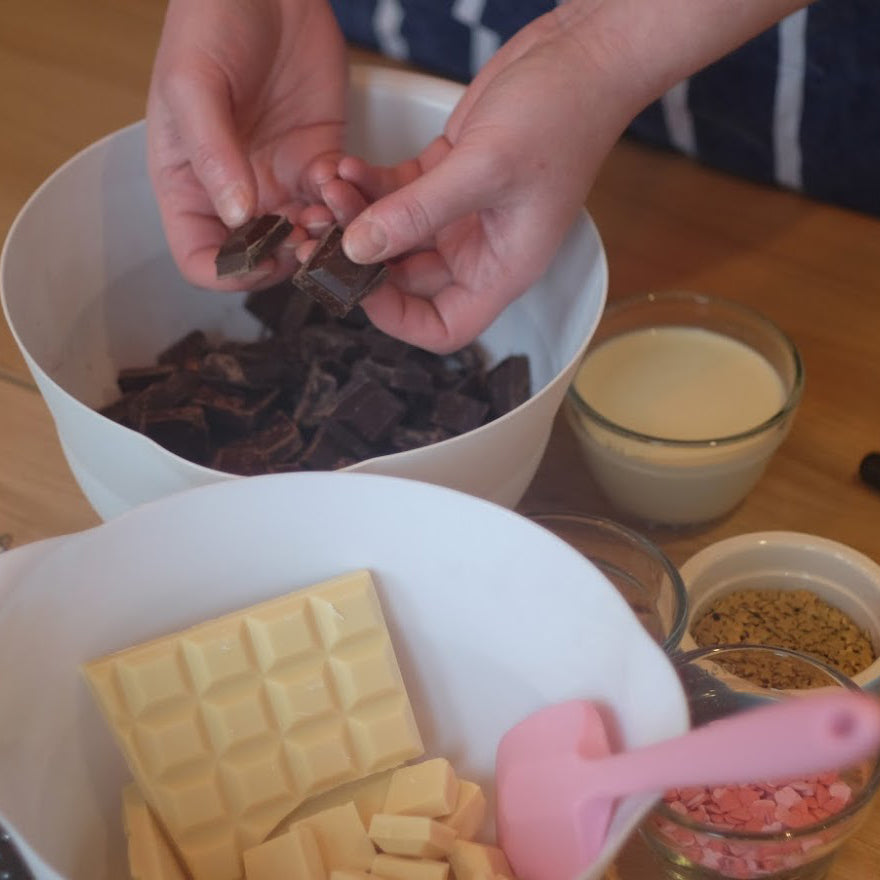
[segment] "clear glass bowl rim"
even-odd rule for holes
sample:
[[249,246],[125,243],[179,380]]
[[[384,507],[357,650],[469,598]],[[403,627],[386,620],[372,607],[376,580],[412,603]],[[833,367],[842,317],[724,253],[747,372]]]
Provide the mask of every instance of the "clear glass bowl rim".
[[689,599],[686,587],[678,569],[660,547],[640,533],[614,520],[601,516],[565,510],[538,510],[528,509],[522,514],[532,521],[547,528],[545,524],[554,520],[565,523],[599,528],[632,543],[658,561],[672,584],[676,612],[669,633],[665,636],[661,646],[665,653],[669,654],[676,651],[685,633],[689,617]]
[[[690,831],[718,839],[765,842],[796,840],[829,830],[854,816],[870,804],[880,785],[880,752],[874,759],[873,769],[862,787],[854,796],[850,804],[826,819],[800,828],[769,832],[747,832],[719,828],[694,821],[672,810],[661,799],[652,810],[661,816]],[[701,648],[674,654],[670,660],[676,667],[713,654],[735,650],[771,652],[810,662],[848,689],[863,692],[852,680],[817,658],[791,649],[749,644],[728,644]]]

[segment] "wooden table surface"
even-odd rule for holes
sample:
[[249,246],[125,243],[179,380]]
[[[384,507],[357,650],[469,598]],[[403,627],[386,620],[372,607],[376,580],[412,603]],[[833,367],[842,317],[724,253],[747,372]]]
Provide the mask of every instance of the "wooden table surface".
[[[727,297],[758,308],[784,328],[799,347],[806,365],[806,390],[793,429],[758,486],[735,512],[710,528],[683,533],[657,531],[650,534],[677,564],[718,538],[756,530],[781,529],[809,532],[846,543],[880,560],[880,494],[859,483],[856,470],[861,457],[880,443],[880,220],[819,204],[797,196],[756,186],[703,168],[687,160],[622,141],[608,159],[587,204],[602,234],[610,261],[610,299],[648,290],[689,289]],[[0,237],[4,235],[24,200],[57,165],[95,139],[141,117],[165,4],[159,0],[31,0],[27,4],[3,3],[0,13]],[[0,335],[0,531],[12,535],[15,545],[91,527],[99,522],[69,473],[49,415],[4,323]],[[544,460],[522,507],[609,513],[584,469],[568,426],[559,418]],[[880,809],[841,851],[830,880],[875,880],[880,874]],[[617,864],[622,880],[651,880],[660,876],[637,839],[632,840]]]

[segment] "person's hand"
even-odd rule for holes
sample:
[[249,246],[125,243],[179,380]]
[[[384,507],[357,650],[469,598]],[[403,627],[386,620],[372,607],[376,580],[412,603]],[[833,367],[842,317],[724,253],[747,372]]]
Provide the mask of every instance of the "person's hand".
[[279,253],[248,275],[224,281],[216,280],[214,257],[230,229],[261,213],[282,213],[295,223],[320,225],[322,208],[303,208],[320,200],[319,184],[334,168],[341,146],[345,110],[346,66],[344,43],[327,0],[170,0],[152,77],[147,106],[148,163],[170,249],[183,275],[195,285],[223,290],[266,285],[290,274],[296,265],[294,247],[308,236],[299,226]]
[[438,353],[456,349],[479,334],[509,302],[524,292],[546,269],[585,199],[600,164],[631,116],[631,103],[621,95],[619,100],[601,100],[591,77],[600,71],[599,59],[591,56],[565,25],[565,17],[552,13],[531,23],[500,49],[467,89],[442,134],[416,158],[393,167],[372,166],[355,157],[345,157],[338,166],[338,179],[322,186],[323,197],[339,219],[349,224],[343,241],[348,257],[363,263],[403,256],[393,262],[388,281],[362,303],[372,321],[388,333]]

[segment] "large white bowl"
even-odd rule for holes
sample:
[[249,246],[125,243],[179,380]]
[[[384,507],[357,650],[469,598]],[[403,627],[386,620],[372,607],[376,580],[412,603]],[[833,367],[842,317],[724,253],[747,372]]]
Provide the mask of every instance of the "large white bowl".
[[[300,473],[251,478],[195,489],[147,505],[80,535],[25,547],[0,556],[0,824],[8,825],[39,880],[110,880],[124,875],[125,853],[120,818],[120,790],[129,774],[77,668],[86,660],[350,570],[367,567],[373,574],[428,755],[449,757],[463,777],[479,781],[491,797],[495,750],[504,731],[540,706],[573,698],[600,699],[617,719],[623,744],[632,748],[684,732],[688,724],[685,698],[672,666],[613,586],[576,549],[520,515],[466,494],[410,480],[350,473]],[[637,794],[618,803],[601,858],[579,880],[599,877],[655,799]]]
[[[68,161],[35,192],[15,220],[0,257],[0,285],[7,320],[53,416],[70,468],[95,510],[106,519],[139,504],[177,491],[233,477],[176,457],[146,437],[106,419],[94,410],[118,396],[115,380],[120,367],[147,365],[171,342],[193,328],[242,339],[255,337],[258,323],[242,308],[244,294],[219,294],[194,288],[182,280],[169,254],[145,166],[145,126],[141,123],[110,135]],[[364,461],[348,469],[414,478],[448,486],[513,507],[520,500],[541,461],[556,412],[603,309],[607,285],[607,266],[597,230],[586,215],[579,217],[546,275],[498,318],[480,338],[492,362],[516,352],[530,356],[533,397],[511,413],[470,433],[428,447]],[[364,67],[352,71],[350,149],[378,161],[391,162],[415,153],[441,131],[446,117],[461,93],[461,86],[422,75]]]

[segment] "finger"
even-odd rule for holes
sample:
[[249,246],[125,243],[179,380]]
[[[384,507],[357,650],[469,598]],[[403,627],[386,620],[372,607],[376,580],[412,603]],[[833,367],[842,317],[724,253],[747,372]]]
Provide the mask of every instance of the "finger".
[[205,190],[218,216],[228,228],[233,228],[242,224],[254,213],[256,202],[256,184],[251,166],[238,139],[229,94],[225,84],[219,77],[190,71],[188,75],[180,74],[166,84],[167,99],[170,110],[175,118],[193,172]]
[[339,156],[334,153],[321,155],[311,162],[302,173],[302,185],[305,193],[313,202],[321,199],[321,186],[338,177]]
[[346,226],[367,207],[368,202],[359,189],[345,180],[336,178],[324,184],[320,188],[321,196],[337,222],[344,227]]
[[442,228],[468,214],[493,207],[502,189],[490,151],[456,149],[437,165],[400,189],[380,199],[369,207],[349,225],[343,239],[343,246],[350,259],[360,263],[370,263],[388,259],[420,246],[424,247]]
[[403,291],[395,284],[389,282],[382,285],[363,300],[362,305],[369,318],[377,327],[390,335],[427,350],[442,354],[457,350],[474,339],[490,325],[502,307],[491,297],[474,297],[471,291],[455,283],[445,286],[433,297],[413,296]]
[[403,293],[423,298],[433,296],[452,282],[452,275],[446,262],[434,249],[412,254],[390,265],[389,278]]
[[316,204],[307,206],[301,213],[298,221],[308,232],[310,237],[319,239],[334,220],[333,213],[328,206],[321,204]]
[[338,164],[338,176],[356,187],[369,202],[375,201],[416,179],[421,172],[418,161],[414,159],[392,166],[371,165],[360,157],[344,156]]

